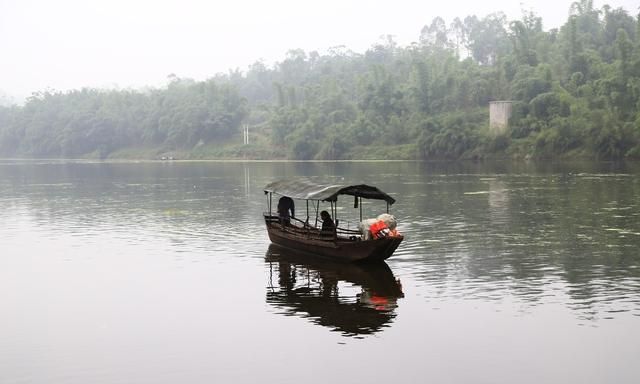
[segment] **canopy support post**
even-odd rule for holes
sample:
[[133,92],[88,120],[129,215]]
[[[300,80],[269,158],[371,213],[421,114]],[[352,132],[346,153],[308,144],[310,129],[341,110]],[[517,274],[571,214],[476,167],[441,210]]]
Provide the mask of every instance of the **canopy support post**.
[[337,221],[336,212],[337,214],[336,209],[337,203],[334,207],[334,203],[332,200],[331,203],[331,214],[333,218],[334,222],[334,223]]
[[320,201],[318,200],[316,204],[315,211],[316,211],[315,213],[316,215],[314,227],[318,228],[317,227],[318,225],[318,221],[319,207]]

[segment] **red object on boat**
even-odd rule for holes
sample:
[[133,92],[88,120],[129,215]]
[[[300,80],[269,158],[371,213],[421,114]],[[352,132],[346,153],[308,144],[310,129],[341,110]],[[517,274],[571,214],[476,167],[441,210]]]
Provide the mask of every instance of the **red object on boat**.
[[386,236],[390,235],[390,231],[388,227],[384,221],[380,220],[371,225],[369,229],[374,238],[378,239],[379,238],[388,237]]

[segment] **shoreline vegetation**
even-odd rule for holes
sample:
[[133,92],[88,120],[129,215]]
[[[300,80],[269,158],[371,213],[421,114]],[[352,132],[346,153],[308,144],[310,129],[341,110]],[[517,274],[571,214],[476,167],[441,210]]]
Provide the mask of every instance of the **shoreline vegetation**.
[[[166,88],[136,90],[107,90],[87,88],[65,92],[46,90],[34,93],[22,106],[0,106],[0,158],[56,158],[120,160],[490,160],[508,159],[603,160],[640,159],[640,17],[606,5],[597,10],[590,0],[572,3],[566,23],[557,29],[543,30],[543,19],[530,12],[523,12],[521,20],[509,20],[500,12],[482,17],[470,16],[448,22],[438,17],[426,23],[413,44],[401,47],[388,35],[362,54],[342,46],[330,48],[326,54],[291,49],[282,61],[269,68],[259,60],[243,72],[236,70],[200,82],[170,74]],[[489,102],[499,100],[511,100],[512,113],[507,130],[497,133],[489,127]]]

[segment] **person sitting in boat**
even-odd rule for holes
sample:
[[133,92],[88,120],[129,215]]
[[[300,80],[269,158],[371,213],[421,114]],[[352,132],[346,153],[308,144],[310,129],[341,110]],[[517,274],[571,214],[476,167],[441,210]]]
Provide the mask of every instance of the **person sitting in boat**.
[[322,222],[322,226],[321,231],[326,234],[333,234],[336,228],[334,223],[329,213],[325,210],[322,210],[320,214]]
[[281,224],[290,225],[290,217],[295,217],[295,205],[293,199],[286,196],[284,196],[279,199],[277,209]]

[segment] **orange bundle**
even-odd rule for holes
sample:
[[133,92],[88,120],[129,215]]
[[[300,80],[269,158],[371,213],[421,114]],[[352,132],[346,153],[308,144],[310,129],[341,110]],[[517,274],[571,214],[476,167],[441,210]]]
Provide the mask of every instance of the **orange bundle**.
[[374,238],[378,239],[379,238],[388,237],[391,233],[387,225],[384,221],[380,220],[379,220],[377,221],[371,225],[369,229]]

